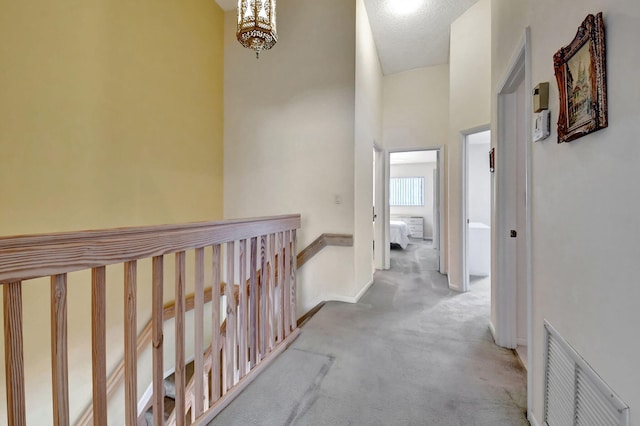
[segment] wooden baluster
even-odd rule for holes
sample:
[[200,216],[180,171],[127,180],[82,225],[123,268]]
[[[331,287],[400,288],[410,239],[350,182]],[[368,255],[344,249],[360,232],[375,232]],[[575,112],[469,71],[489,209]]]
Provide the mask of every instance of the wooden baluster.
[[235,243],[230,241],[227,245],[227,275],[226,298],[227,305],[226,312],[226,371],[226,382],[227,390],[234,386],[235,369],[236,335],[236,304],[234,294],[234,280],[235,258]]
[[269,350],[271,351],[275,345],[275,310],[276,308],[274,295],[275,287],[275,234],[270,234],[269,239],[269,262],[268,297],[269,301],[268,324],[268,332]]
[[238,314],[239,320],[239,377],[242,378],[247,374],[248,349],[247,340],[248,340],[247,331],[248,325],[246,272],[246,254],[247,244],[246,240],[240,241],[239,258],[239,282],[240,286],[239,305],[239,310]]
[[212,268],[212,328],[211,332],[212,334],[211,343],[212,347],[211,354],[212,358],[211,383],[211,405],[221,397],[221,384],[220,337],[220,285],[221,249],[220,245],[213,245]]
[[290,321],[291,317],[291,305],[290,301],[291,295],[290,274],[291,256],[290,231],[288,229],[285,233],[284,242],[285,242],[284,247],[285,254],[284,255],[284,286],[283,290],[284,294],[283,304],[284,310],[284,317],[285,337],[289,336],[291,329],[291,325]]
[[93,423],[95,426],[107,424],[107,399],[106,388],[107,384],[106,365],[106,267],[97,267],[92,269],[92,360],[93,382]]
[[53,421],[55,426],[69,425],[69,410],[68,369],[67,338],[67,274],[56,275],[51,277],[51,340],[53,396]]
[[125,422],[127,426],[135,426],[137,423],[137,353],[136,349],[137,343],[137,313],[136,309],[137,299],[137,261],[131,261],[124,264],[124,274],[125,278],[124,285],[124,320],[125,328],[124,332],[125,338],[124,346],[125,354],[124,358],[125,362],[124,366],[125,370]]
[[261,269],[260,288],[260,321],[259,319],[260,327],[260,348],[261,360],[267,355],[267,335],[266,331],[267,327],[267,309],[268,305],[267,288],[267,279],[266,256],[267,244],[266,235],[261,236],[260,253],[261,251],[260,260]]
[[4,342],[5,348],[5,368],[7,407],[7,421],[9,426],[26,426],[24,369],[23,344],[22,282],[10,282],[2,285],[3,289]]
[[291,246],[290,265],[291,275],[289,280],[291,291],[290,290],[291,321],[290,319],[291,328],[295,330],[297,327],[297,285],[296,278],[297,270],[296,247],[296,231],[294,228],[291,232]]
[[155,425],[161,425],[164,421],[164,380],[163,357],[163,298],[164,276],[164,267],[163,256],[155,256],[152,261],[152,341],[153,375],[153,420]]
[[283,254],[283,234],[281,231],[278,235],[277,249],[278,249],[276,274],[277,284],[276,296],[277,302],[277,308],[276,312],[277,318],[277,331],[278,343],[282,342],[284,338],[283,308],[283,288],[284,272],[283,261],[284,263]]
[[175,341],[175,379],[176,397],[175,402],[176,426],[184,426],[185,422],[185,403],[186,399],[185,390],[186,385],[185,368],[185,328],[184,324],[185,318],[185,297],[186,275],[185,252],[178,252],[175,256]]
[[250,269],[250,303],[250,320],[249,327],[250,337],[249,341],[250,349],[250,370],[259,362],[258,349],[259,345],[257,332],[258,328],[258,315],[257,303],[258,299],[257,294],[258,290],[257,285],[257,273],[256,269],[257,259],[257,238],[251,238]]
[[204,352],[203,342],[204,296],[204,248],[197,248],[195,251],[195,258],[194,315],[195,328],[194,345],[194,387],[194,405],[192,408],[192,417],[195,419],[203,413],[203,400]]

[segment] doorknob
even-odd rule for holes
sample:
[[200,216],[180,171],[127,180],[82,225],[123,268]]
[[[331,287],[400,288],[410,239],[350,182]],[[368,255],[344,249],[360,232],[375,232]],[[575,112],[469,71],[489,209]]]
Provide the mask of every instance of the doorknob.
[[516,238],[517,236],[517,231],[515,230],[511,230],[510,233],[510,237],[512,238]]

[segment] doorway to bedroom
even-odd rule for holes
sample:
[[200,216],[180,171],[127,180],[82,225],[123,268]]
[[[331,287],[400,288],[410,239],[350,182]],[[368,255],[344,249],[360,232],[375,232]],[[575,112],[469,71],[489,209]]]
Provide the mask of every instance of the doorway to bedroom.
[[388,196],[388,243],[386,249],[389,254],[389,268],[394,263],[403,262],[403,259],[424,259],[420,263],[432,270],[441,271],[440,240],[442,225],[440,198],[442,181],[440,161],[440,149],[432,149],[405,151],[389,153]]

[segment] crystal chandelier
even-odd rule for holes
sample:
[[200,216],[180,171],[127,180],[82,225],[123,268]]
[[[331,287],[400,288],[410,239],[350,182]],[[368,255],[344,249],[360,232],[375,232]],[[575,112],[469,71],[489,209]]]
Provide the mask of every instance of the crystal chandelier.
[[254,49],[258,59],[260,51],[270,49],[277,42],[276,21],[276,0],[238,0],[237,17],[237,39],[244,47]]

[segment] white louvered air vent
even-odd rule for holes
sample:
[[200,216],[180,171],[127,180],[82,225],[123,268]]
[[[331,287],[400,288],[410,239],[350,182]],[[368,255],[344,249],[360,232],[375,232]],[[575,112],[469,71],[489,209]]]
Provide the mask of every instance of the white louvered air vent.
[[629,426],[629,407],[621,401],[602,379],[597,375],[580,355],[561,337],[551,325],[545,322],[546,338],[545,393],[545,425],[550,426]]

